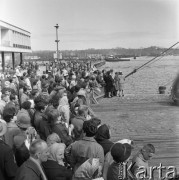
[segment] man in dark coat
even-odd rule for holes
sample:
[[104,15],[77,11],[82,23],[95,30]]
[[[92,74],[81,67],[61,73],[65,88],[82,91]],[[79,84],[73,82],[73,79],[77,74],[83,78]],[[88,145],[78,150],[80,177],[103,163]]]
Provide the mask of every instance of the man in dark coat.
[[112,92],[113,88],[113,83],[114,81],[111,74],[112,74],[112,70],[110,70],[109,72],[108,70],[106,77],[105,76],[104,80],[106,84],[106,93],[107,97],[112,97],[113,96]]
[[47,158],[49,154],[48,151],[48,147],[45,141],[41,140],[34,140],[31,145],[29,150],[30,152],[30,158],[22,164],[23,165],[19,168],[15,178],[15,180],[47,180],[47,178],[42,168],[41,163],[47,161]]
[[12,149],[6,144],[4,142],[2,139],[3,139],[3,135],[6,133],[7,129],[7,125],[5,121],[4,120],[0,120],[0,180],[13,180],[15,176],[17,170],[17,166],[15,162],[15,160]]

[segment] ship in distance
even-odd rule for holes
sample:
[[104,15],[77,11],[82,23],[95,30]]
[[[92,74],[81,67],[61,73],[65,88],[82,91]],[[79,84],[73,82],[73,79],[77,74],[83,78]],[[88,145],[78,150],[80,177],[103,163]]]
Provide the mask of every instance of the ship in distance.
[[136,56],[124,55],[109,55],[111,56],[107,56],[105,57],[105,61],[112,62],[126,61],[130,61],[132,58],[135,59],[136,59]]

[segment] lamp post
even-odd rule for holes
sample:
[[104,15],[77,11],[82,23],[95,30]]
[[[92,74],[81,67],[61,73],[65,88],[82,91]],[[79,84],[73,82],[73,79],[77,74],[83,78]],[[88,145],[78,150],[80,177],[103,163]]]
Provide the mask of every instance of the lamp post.
[[58,50],[59,52],[58,47],[58,42],[59,44],[58,35],[58,31],[59,25],[57,23],[56,26],[54,26],[56,29],[56,38],[55,42],[57,43],[57,63],[58,61],[59,56],[58,58],[59,54]]

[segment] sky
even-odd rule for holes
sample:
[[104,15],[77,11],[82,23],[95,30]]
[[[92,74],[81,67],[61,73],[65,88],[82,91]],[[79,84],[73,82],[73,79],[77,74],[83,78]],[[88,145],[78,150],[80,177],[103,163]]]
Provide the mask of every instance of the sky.
[[24,29],[31,33],[31,44],[32,50],[56,50],[56,45],[55,41],[56,37],[56,30],[54,26],[57,24],[59,25],[58,34],[60,40],[59,45],[59,50],[74,50],[94,48],[97,49],[122,47],[123,48],[139,48],[152,46],[169,47],[179,40],[179,0],[0,0],[0,20],[4,21]]

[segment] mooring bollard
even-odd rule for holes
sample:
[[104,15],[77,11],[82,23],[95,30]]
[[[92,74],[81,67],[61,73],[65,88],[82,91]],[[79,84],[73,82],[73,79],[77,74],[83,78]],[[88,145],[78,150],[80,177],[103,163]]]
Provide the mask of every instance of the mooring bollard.
[[165,94],[166,87],[164,86],[159,86],[159,94]]

